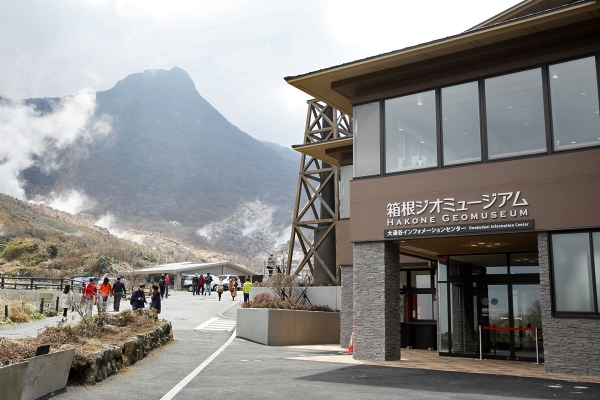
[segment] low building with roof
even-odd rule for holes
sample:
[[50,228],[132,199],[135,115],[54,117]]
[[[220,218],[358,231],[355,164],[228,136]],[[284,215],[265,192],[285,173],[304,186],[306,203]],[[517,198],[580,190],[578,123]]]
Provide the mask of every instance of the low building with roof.
[[186,262],[161,264],[145,268],[139,271],[147,275],[150,282],[159,280],[162,274],[169,274],[171,282],[175,289],[181,289],[182,281],[184,277],[196,274],[201,275],[205,275],[209,273],[214,276],[230,274],[239,276],[243,283],[247,276],[256,276],[257,272],[240,265],[226,261],[222,262],[203,263],[193,262]]

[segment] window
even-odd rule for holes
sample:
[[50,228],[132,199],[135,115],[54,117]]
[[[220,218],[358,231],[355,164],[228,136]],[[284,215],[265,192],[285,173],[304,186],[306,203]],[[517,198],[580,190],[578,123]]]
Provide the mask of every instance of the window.
[[354,177],[380,174],[380,109],[379,102],[376,102],[354,107],[353,114],[353,141],[354,147],[353,151],[354,155]]
[[552,274],[554,309],[555,313],[598,314],[598,300],[597,291],[600,281],[598,280],[600,261],[600,232],[579,232],[571,233],[552,234],[551,238]]
[[546,151],[545,118],[544,110],[541,68],[485,79],[485,92],[487,127],[488,153],[489,159],[505,158]]
[[450,87],[442,88],[441,92],[443,165],[450,165],[470,162],[481,161],[481,146],[480,131],[478,82],[471,82],[460,85]]
[[437,138],[435,92],[429,91],[385,101],[385,119],[386,129],[385,142],[386,172],[392,172],[437,166]]
[[340,218],[350,218],[350,180],[352,176],[352,165],[348,165],[340,167],[340,180],[339,189],[340,193],[339,196],[340,202],[339,206]]
[[600,121],[595,57],[586,58],[557,64],[549,66],[549,72],[553,133],[553,150],[564,150],[573,148],[595,146],[600,145]]

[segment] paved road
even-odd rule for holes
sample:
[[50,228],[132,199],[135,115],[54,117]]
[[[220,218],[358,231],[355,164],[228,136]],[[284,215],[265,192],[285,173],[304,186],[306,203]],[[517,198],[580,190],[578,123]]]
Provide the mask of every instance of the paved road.
[[[151,400],[168,399],[181,400],[206,398],[241,399],[345,399],[366,398],[391,399],[600,399],[600,385],[549,380],[386,367],[340,364],[302,360],[302,357],[338,353],[330,350],[284,347],[269,347],[236,338],[220,353],[213,355],[232,337],[231,327],[235,318],[238,302],[233,302],[227,293],[223,295],[223,300],[218,302],[215,295],[195,297],[188,293],[179,292],[164,302],[161,316],[173,322],[175,342],[153,352],[144,360],[95,386],[71,388],[53,398],[80,400],[94,399]],[[189,375],[188,381],[173,397],[168,393]],[[189,376],[200,366],[204,368],[194,376]],[[193,330],[202,325],[202,330]]]

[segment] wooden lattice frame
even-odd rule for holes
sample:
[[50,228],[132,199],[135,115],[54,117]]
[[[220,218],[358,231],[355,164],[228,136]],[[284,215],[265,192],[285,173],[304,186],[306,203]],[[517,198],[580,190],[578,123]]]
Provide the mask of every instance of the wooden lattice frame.
[[[340,284],[340,268],[337,255],[337,237],[335,238],[336,250],[335,272],[328,268],[317,252],[318,248],[329,235],[335,235],[335,230],[339,216],[339,168],[331,166],[316,158],[302,154],[300,168],[287,264],[286,273],[295,276],[307,265],[314,278],[314,259],[319,260],[325,271],[334,282]],[[303,144],[311,144],[348,137],[352,137],[352,119],[347,115],[316,100],[309,100]],[[322,200],[321,192],[332,179],[334,183],[335,199],[334,210]],[[329,224],[325,233],[316,244],[306,235],[312,230],[314,236],[314,230],[323,224]],[[304,255],[295,269],[292,271],[292,259],[296,241],[300,246]],[[319,212],[322,203],[332,218],[322,218]],[[301,206],[302,200],[306,200],[305,204]]]

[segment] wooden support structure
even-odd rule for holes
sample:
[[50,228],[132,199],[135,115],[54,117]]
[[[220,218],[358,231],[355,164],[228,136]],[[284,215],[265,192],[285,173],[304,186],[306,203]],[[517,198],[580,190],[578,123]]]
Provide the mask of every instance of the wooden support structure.
[[[327,265],[318,252],[319,246],[331,235],[336,235],[336,226],[339,219],[339,168],[328,164],[316,158],[303,153],[301,158],[289,251],[288,255],[286,273],[290,275],[297,276],[306,265],[314,278],[315,261],[318,261],[332,281],[339,284],[340,280],[340,268],[337,256],[337,237],[335,241],[335,265]],[[344,138],[352,137],[352,119],[348,116],[331,107],[316,100],[309,100],[303,145],[307,145]],[[323,189],[333,181],[336,202],[332,206],[322,196]],[[302,251],[303,257],[296,267],[292,269],[292,259],[295,247],[299,245]],[[319,227],[328,227],[316,243],[314,241],[314,232]]]

